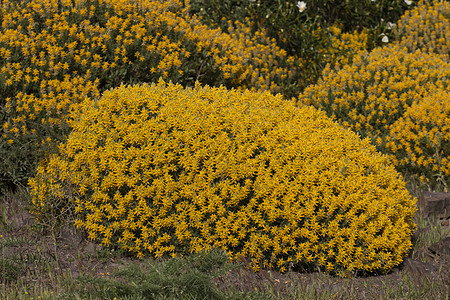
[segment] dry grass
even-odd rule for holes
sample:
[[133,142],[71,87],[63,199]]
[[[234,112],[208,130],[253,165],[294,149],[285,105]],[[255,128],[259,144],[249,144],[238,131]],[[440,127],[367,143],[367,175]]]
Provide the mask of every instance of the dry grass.
[[[104,249],[86,240],[83,234],[77,233],[69,225],[50,232],[43,232],[26,209],[29,197],[25,189],[16,193],[7,195],[0,201],[0,249],[1,253],[0,266],[0,299],[114,299],[207,299],[410,299],[449,299],[449,271],[448,267],[450,260],[448,253],[437,253],[430,250],[430,246],[450,237],[450,227],[441,225],[438,220],[426,220],[417,215],[418,228],[413,238],[414,248],[404,263],[389,274],[381,276],[370,276],[341,279],[321,273],[293,269],[283,274],[270,270],[263,270],[257,273],[249,270],[241,265],[225,263],[223,256],[216,253],[200,258],[201,262],[210,261],[209,271],[198,267],[199,257],[191,256],[184,260],[155,261],[151,260],[137,260],[118,250]],[[202,288],[193,290],[193,286]]]

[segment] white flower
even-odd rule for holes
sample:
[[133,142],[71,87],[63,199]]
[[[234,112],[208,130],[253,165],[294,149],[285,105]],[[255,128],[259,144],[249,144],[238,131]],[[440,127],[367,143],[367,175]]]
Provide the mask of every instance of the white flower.
[[299,10],[301,14],[306,8],[306,3],[303,1],[299,1],[297,2],[297,6],[299,9]]
[[387,29],[390,30],[395,26],[395,24],[391,22],[388,22],[387,25]]
[[384,43],[388,43],[389,41],[388,36],[387,36],[384,34],[380,35],[383,36],[381,41]]
[[407,5],[411,5],[412,3],[412,1],[410,0],[404,0]]

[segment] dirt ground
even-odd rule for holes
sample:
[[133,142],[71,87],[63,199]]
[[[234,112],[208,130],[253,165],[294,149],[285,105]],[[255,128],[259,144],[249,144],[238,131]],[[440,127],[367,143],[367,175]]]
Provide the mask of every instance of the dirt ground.
[[[342,279],[333,277],[317,272],[303,272],[296,270],[282,274],[272,270],[263,270],[256,273],[245,268],[238,268],[214,279],[214,283],[221,289],[226,290],[231,288],[241,291],[265,291],[269,289],[280,296],[292,294],[292,289],[307,291],[319,294],[329,294],[338,299],[347,299],[349,293],[358,299],[371,299],[384,298],[390,291],[394,293],[403,287],[407,276],[409,283],[424,288],[438,282],[450,287],[450,235],[436,244],[417,250],[389,274],[381,276],[371,276]],[[27,212],[12,201],[4,201],[4,209],[12,214],[6,215],[7,221],[0,228],[0,235],[4,241],[16,241],[3,245],[0,250],[3,256],[12,257],[20,257],[20,260],[26,262],[26,269],[20,274],[22,279],[31,284],[38,283],[51,286],[51,278],[44,277],[42,268],[47,265],[53,273],[68,274],[72,277],[89,274],[96,276],[107,276],[120,266],[133,261],[139,263],[138,260],[104,249],[87,240],[84,235],[69,226],[63,228],[56,235],[42,234],[31,229],[34,223],[34,218]],[[432,228],[421,228],[414,234],[416,239],[428,232]],[[438,226],[448,226],[448,221]]]

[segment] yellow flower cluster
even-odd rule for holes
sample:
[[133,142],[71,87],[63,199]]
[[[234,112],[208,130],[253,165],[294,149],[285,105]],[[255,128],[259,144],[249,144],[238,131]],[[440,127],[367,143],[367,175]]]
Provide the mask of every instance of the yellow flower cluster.
[[323,113],[310,106],[297,107],[295,103],[269,93],[205,87],[184,88],[161,80],[158,84],[124,86],[108,91],[93,105],[85,108],[68,139],[60,148],[60,153],[41,163],[37,176],[30,181],[35,212],[41,216],[51,209],[53,201],[76,206],[77,226],[87,230],[89,237],[107,246],[113,244],[141,256],[181,255],[213,248],[223,248],[233,259],[248,258],[253,269],[270,266],[285,271],[289,263],[312,266],[343,276],[356,271],[387,271],[402,261],[411,248],[410,236],[415,226],[412,221],[416,209],[415,204],[388,158],[378,153],[368,140],[361,140],[357,135],[334,122]]
[[329,59],[324,61],[324,65],[327,63],[345,65],[351,62],[353,57],[360,51],[367,49],[368,35],[364,30],[360,32],[356,31],[352,33],[343,33],[341,29],[337,26],[331,26],[329,29],[330,33],[332,34],[330,43],[333,48],[320,50],[321,53]]
[[[371,53],[363,52],[354,57],[353,63],[339,68],[326,67],[321,78],[316,85],[309,86],[299,97],[299,102],[323,109],[326,113],[364,137],[370,137],[380,150],[389,152],[395,149],[392,143],[390,130],[395,122],[404,116],[414,103],[415,108],[426,108],[421,103],[425,97],[438,91],[449,91],[450,65],[447,61],[442,60],[442,56],[432,53],[428,54],[419,50],[413,53],[408,52],[406,48],[394,44],[388,47],[375,48]],[[401,152],[395,151],[396,156],[395,162],[409,160],[405,157],[402,157]],[[414,157],[412,153],[417,147],[407,151],[409,156]],[[423,133],[415,137],[417,141],[421,140]],[[440,95],[435,101],[445,101]],[[421,150],[415,153],[417,158],[421,156]],[[444,126],[433,130],[445,130]],[[449,156],[448,150],[441,155]],[[399,143],[409,143],[405,141]]]
[[351,62],[353,57],[359,52],[367,48],[368,35],[364,30],[360,32],[355,31],[351,33],[342,32],[342,29],[337,24],[327,28],[318,27],[311,30],[310,36],[304,37],[314,41],[313,43],[309,42],[311,46],[304,47],[307,49],[302,49],[302,67],[301,72],[297,72],[299,81],[297,85],[302,88],[296,89],[295,97],[297,97],[298,93],[309,85],[316,83],[321,74],[322,69],[328,64],[334,66],[347,64]]
[[450,91],[439,90],[427,96],[407,109],[403,117],[398,120],[394,123],[386,140],[386,147],[400,158],[396,163],[403,168],[413,167],[423,180],[430,178],[436,178],[436,183],[440,185],[442,190],[447,190],[450,183]]
[[414,9],[405,12],[404,16],[397,22],[397,27],[395,31],[395,35],[401,47],[407,47],[410,52],[413,52],[417,49],[442,54],[447,62],[450,58],[450,2],[437,0],[429,1],[421,0]]
[[371,135],[377,137],[385,135],[390,125],[403,115],[407,108],[415,101],[431,91],[442,88],[448,88],[448,82],[450,78],[450,65],[437,55],[419,52],[409,53],[395,44],[391,47],[379,47],[369,53],[365,51],[356,56],[353,63],[336,69],[329,67],[325,68],[321,78],[316,85],[310,85],[300,96],[298,100],[302,103],[319,107],[343,121],[343,123],[364,136]]
[[7,127],[11,131],[27,132],[33,130],[26,121],[36,120],[45,124],[64,125],[71,120],[81,101],[87,97],[95,100],[105,89],[117,86],[121,83],[154,82],[160,77],[192,86],[196,80],[213,84],[223,83],[233,87],[254,88],[279,92],[283,81],[293,77],[293,71],[299,64],[294,58],[290,58],[261,32],[252,37],[248,28],[241,24],[235,24],[236,29],[229,34],[210,29],[188,14],[188,6],[183,8],[182,1],[153,1],[99,0],[94,2],[85,0],[69,1],[46,0],[42,1],[31,0],[27,1],[3,1],[1,6],[0,57],[0,90],[9,91],[0,104],[6,103],[10,110],[15,112]]

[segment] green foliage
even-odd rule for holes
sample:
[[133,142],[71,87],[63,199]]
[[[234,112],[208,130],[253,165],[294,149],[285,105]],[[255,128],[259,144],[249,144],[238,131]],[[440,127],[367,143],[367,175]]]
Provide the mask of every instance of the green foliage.
[[24,270],[23,266],[21,265],[16,261],[6,257],[0,257],[0,283],[8,283],[16,281],[20,276]]
[[212,282],[211,279],[221,273],[228,265],[228,259],[225,252],[218,250],[212,250],[210,251],[193,254],[183,259],[179,258],[173,258],[169,260],[161,262],[146,262],[142,267],[134,264],[120,270],[111,275],[111,278],[97,278],[90,276],[84,276],[77,279],[85,289],[82,295],[103,299],[169,299],[225,299],[225,295],[219,292]]
[[[29,177],[33,175],[36,168],[37,164],[45,154],[48,154],[51,149],[48,144],[42,143],[36,143],[42,139],[38,134],[23,135],[6,133],[0,128],[0,133],[3,131],[3,136],[0,136],[0,195],[4,195],[9,191],[14,191],[26,187]],[[53,130],[47,130],[41,127],[42,129],[41,133],[45,136],[53,136],[53,140],[57,140],[58,133]]]
[[7,247],[15,247],[19,246],[23,244],[27,244],[28,241],[24,240],[20,238],[8,237],[3,237],[3,235],[0,235],[0,251],[1,255],[0,260],[0,283],[7,284],[15,281],[22,275],[25,270],[25,264],[21,258],[15,253],[12,255],[7,253]]
[[[253,30],[259,30],[266,29],[269,36],[276,39],[277,43],[291,55],[295,55],[304,61],[302,72],[299,76],[308,84],[313,83],[318,79],[322,70],[327,63],[336,63],[328,57],[334,50],[335,45],[332,39],[333,34],[329,27],[336,26],[342,29],[344,33],[360,32],[363,30],[369,34],[367,48],[371,49],[382,44],[381,34],[385,34],[390,37],[392,28],[391,23],[395,23],[406,10],[415,6],[414,0],[410,6],[403,0],[378,1],[363,0],[348,0],[344,1],[326,0],[319,0],[303,1],[307,6],[302,12],[297,4],[301,1],[289,0],[257,0],[253,1],[245,0],[190,0],[190,14],[196,14],[202,18],[203,22],[211,26],[217,26],[227,31],[227,20],[238,20],[252,25]],[[350,55],[341,51],[340,55]]]

